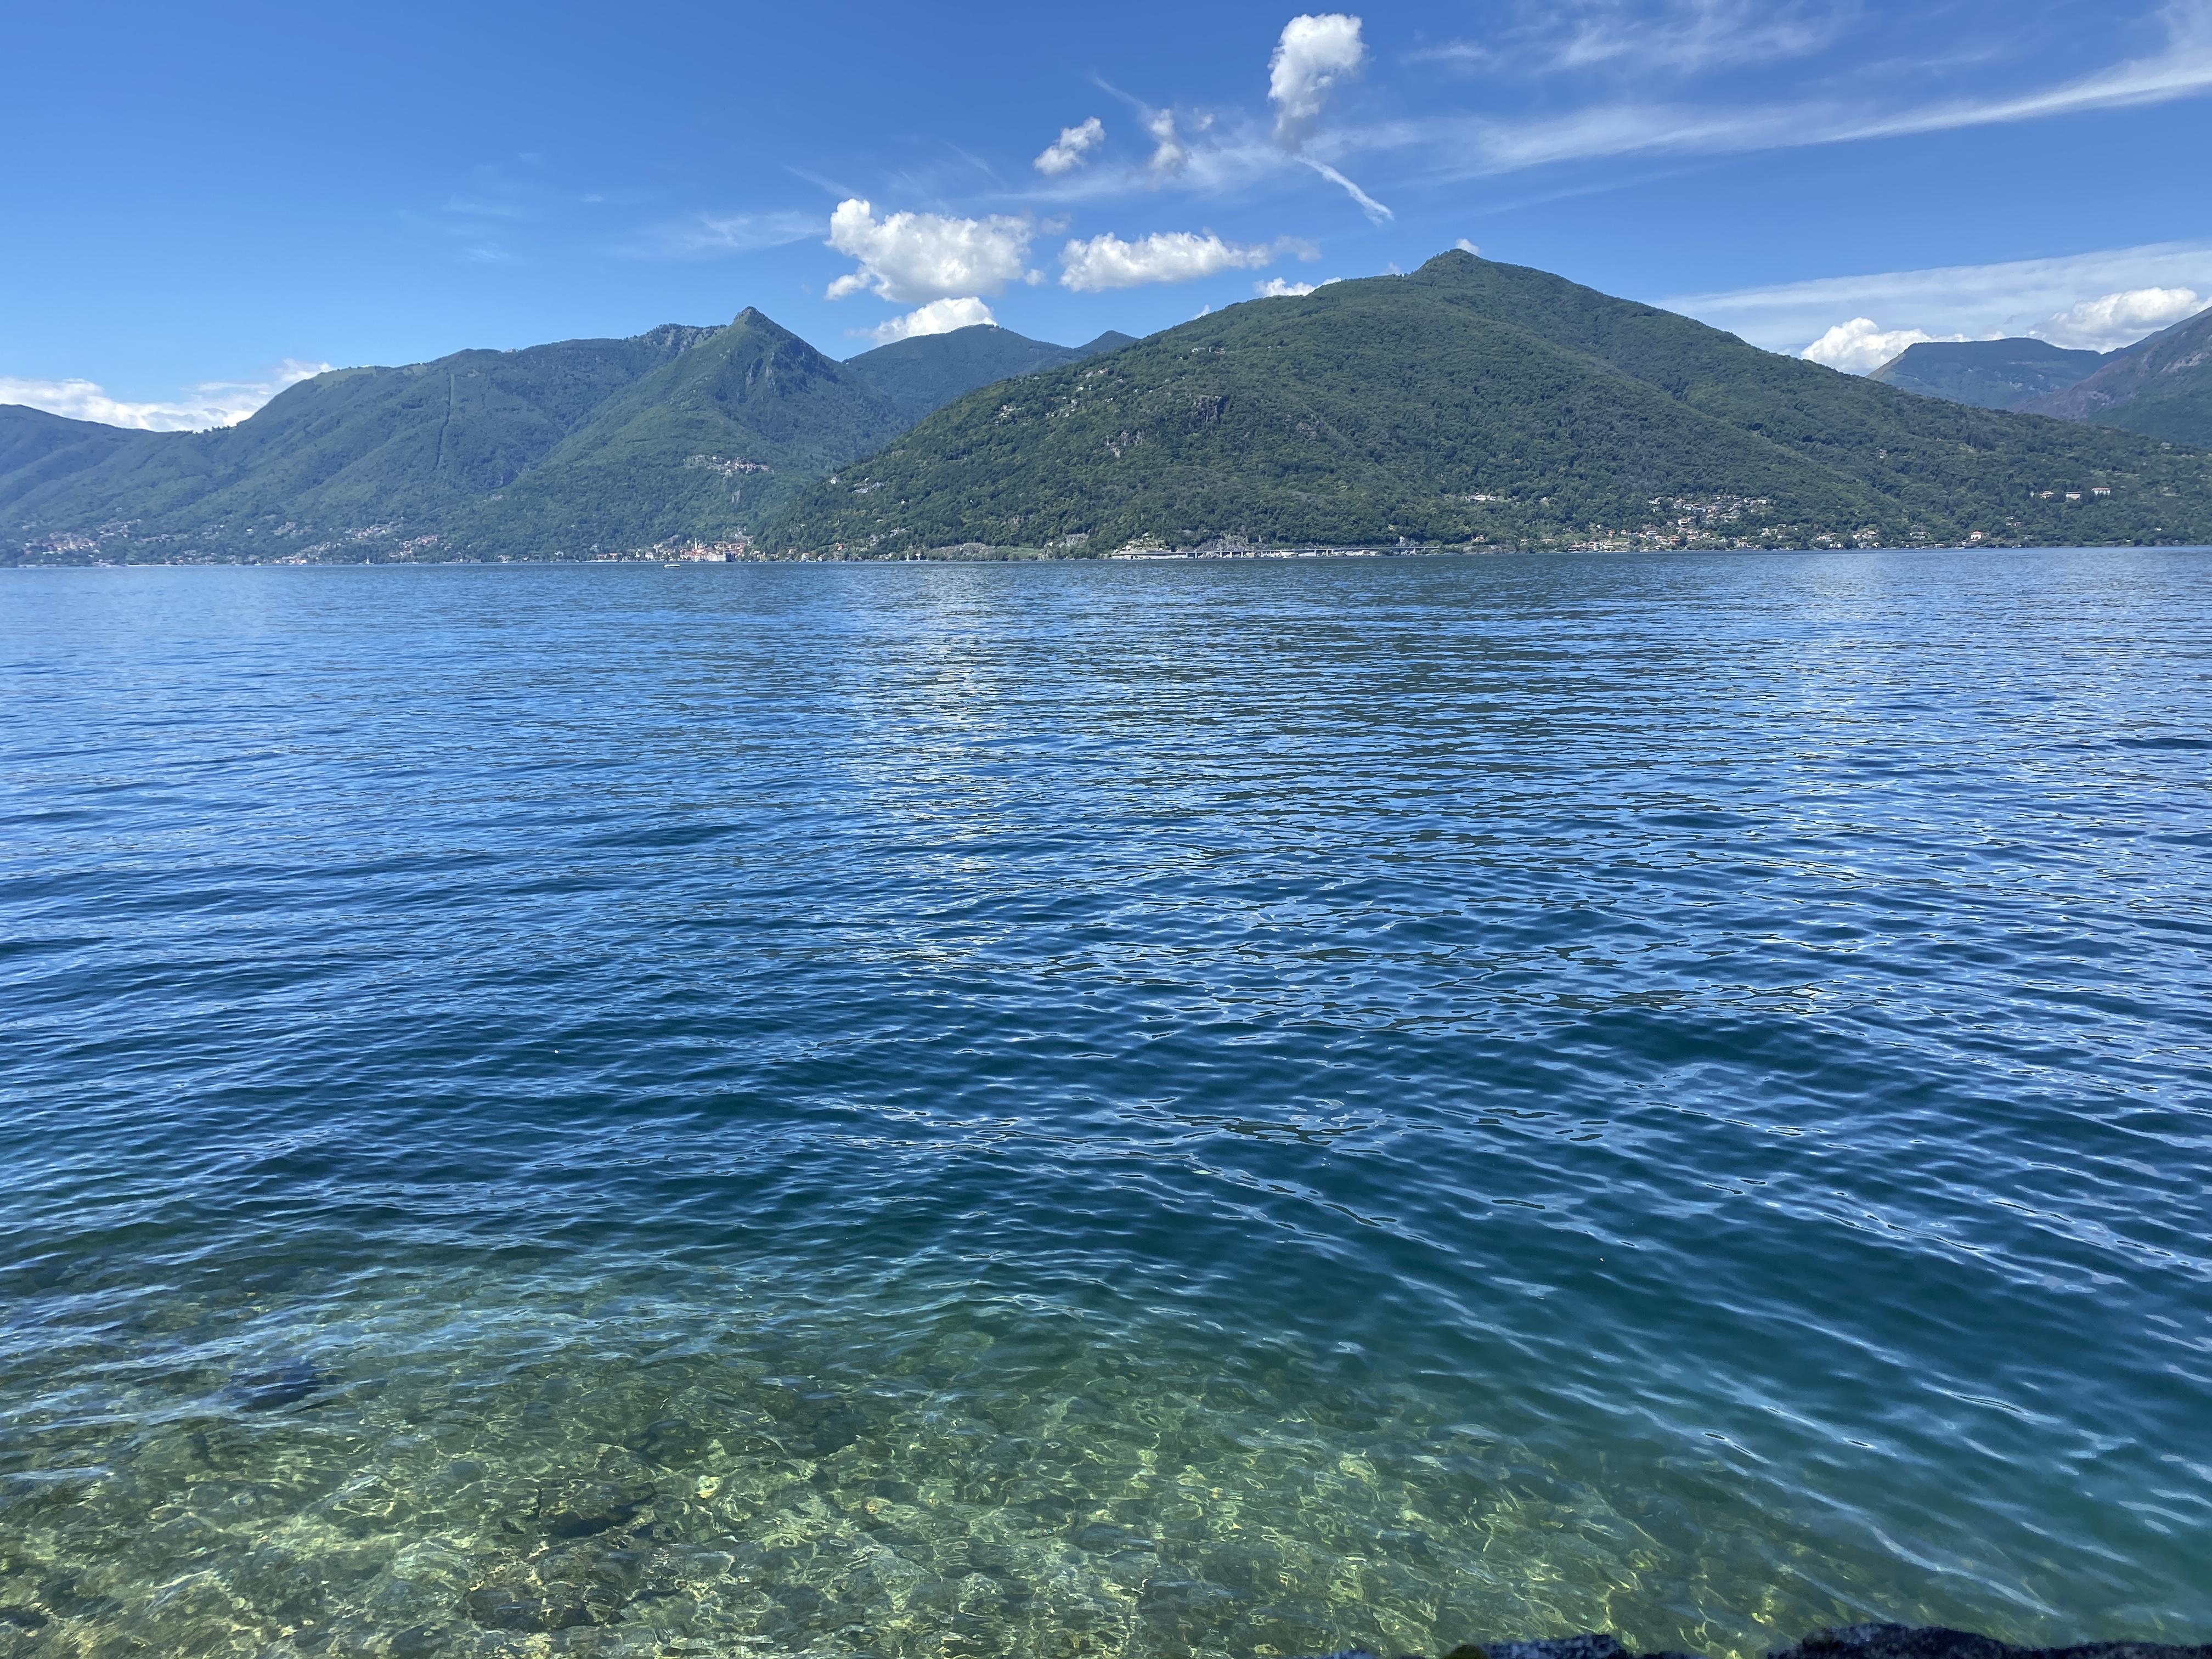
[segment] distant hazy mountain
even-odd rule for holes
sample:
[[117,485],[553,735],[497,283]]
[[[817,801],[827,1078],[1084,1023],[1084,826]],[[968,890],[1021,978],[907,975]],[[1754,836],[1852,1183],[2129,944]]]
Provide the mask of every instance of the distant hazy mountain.
[[1346,282],[1229,307],[1112,354],[966,396],[927,418],[878,456],[812,488],[763,533],[770,550],[877,554],[971,544],[1107,552],[1133,543],[1188,547],[1212,543],[1662,545],[1675,542],[1799,545],[1826,540],[2108,543],[2212,538],[2212,458],[2131,436],[1936,400],[1763,350],[1683,317],[1612,298],[1547,274],[1451,252],[1406,276]]
[[2172,442],[2212,447],[2212,309],[2206,310],[2109,357],[2092,376],[2027,405],[2032,411],[2119,428]]
[[1906,391],[1989,409],[2017,410],[2039,398],[2075,384],[2096,372],[2108,354],[2063,349],[2034,338],[2017,337],[1985,341],[1917,343],[1875,370],[1869,378]]
[[0,557],[568,557],[742,535],[829,471],[873,451],[938,404],[1036,362],[1069,362],[1101,347],[1062,348],[988,327],[911,340],[840,365],[750,308],[724,329],[666,325],[635,338],[571,341],[514,351],[469,350],[427,364],[332,371],[289,388],[238,427],[200,434],[138,433],[0,405]]
[[1133,343],[1133,337],[1110,331],[1084,346],[1072,348],[1029,339],[1007,329],[981,324],[941,335],[915,337],[883,346],[848,360],[845,367],[887,400],[908,425],[969,392],[994,382],[1074,362]]

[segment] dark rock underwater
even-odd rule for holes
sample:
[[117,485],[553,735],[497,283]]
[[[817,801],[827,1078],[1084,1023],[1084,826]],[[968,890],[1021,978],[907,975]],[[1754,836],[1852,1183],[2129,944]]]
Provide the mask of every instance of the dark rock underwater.
[[[1793,1645],[1771,1651],[1766,1659],[2212,1659],[2212,1644],[2171,1644],[2126,1642],[2101,1642],[2060,1647],[2019,1646],[1975,1633],[1942,1627],[1866,1623],[1817,1632]],[[1445,1655],[1443,1659],[1693,1659],[1692,1656],[1672,1652],[1638,1654],[1611,1635],[1586,1634],[1565,1638],[1462,1644]],[[1375,1659],[1364,1650],[1354,1648],[1328,1659]]]

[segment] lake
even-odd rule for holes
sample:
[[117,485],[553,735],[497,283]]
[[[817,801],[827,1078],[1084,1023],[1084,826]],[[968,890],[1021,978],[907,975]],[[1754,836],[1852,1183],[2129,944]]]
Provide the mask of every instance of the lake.
[[2108,550],[986,565],[16,570],[0,584],[0,1654],[388,1655],[1247,1656],[1612,1630],[1637,1644],[1735,1655],[1861,1618],[1956,1624],[2013,1639],[2203,1638],[2212,1626],[2212,557]]

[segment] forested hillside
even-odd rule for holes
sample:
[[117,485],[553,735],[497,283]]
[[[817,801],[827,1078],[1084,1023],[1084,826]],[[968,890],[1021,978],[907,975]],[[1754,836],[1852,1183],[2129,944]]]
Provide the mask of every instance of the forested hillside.
[[2212,458],[2118,433],[1934,400],[1763,350],[1679,315],[1613,298],[1545,273],[1451,252],[1409,276],[1329,284],[1306,296],[1256,300],[1162,333],[1094,363],[1073,365],[952,403],[871,459],[811,489],[765,532],[774,550],[880,555],[965,544],[1016,545],[1097,553],[1137,544],[1188,547],[1215,543],[1478,545],[2114,543],[2212,537]]

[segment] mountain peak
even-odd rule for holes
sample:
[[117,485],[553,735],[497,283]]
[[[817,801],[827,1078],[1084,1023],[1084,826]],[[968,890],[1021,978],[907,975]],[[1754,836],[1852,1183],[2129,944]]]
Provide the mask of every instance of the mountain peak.
[[1462,248],[1455,247],[1436,255],[1417,268],[1415,275],[1432,278],[1466,275],[1475,270],[1482,262],[1479,257]]
[[2093,374],[2024,406],[2030,412],[2123,428],[2166,441],[2203,445],[2212,437],[2212,308],[2209,308],[2106,357]]
[[1764,351],[1700,323],[1544,272],[1451,250],[1407,276],[1346,281],[1297,306],[1231,306],[1091,363],[1067,364],[950,403],[864,463],[800,495],[760,533],[776,551],[897,553],[974,544],[1112,553],[1125,547],[1782,546],[2167,539],[2212,517],[2202,465],[2125,436],[1936,402]]
[[1072,348],[1032,339],[996,325],[978,324],[939,334],[912,337],[863,352],[847,361],[845,368],[891,403],[906,424],[982,386],[1064,366],[1123,342],[1127,337],[1105,336],[1086,346]]

